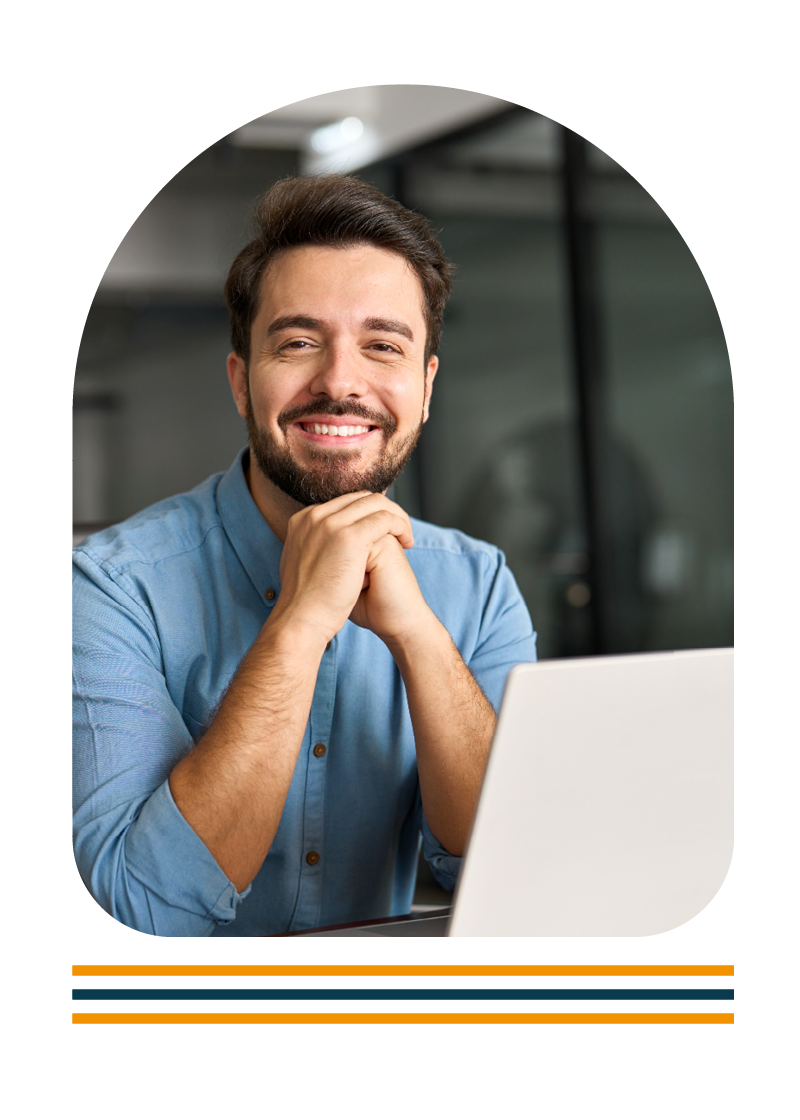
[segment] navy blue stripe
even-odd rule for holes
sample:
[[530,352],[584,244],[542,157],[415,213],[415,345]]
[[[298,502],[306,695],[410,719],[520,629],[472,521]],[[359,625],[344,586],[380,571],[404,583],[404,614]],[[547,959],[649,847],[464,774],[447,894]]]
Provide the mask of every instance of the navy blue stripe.
[[733,1000],[733,989],[640,989],[636,988],[606,989],[591,988],[583,989],[379,989],[243,989],[164,989],[113,989],[98,988],[94,989],[73,989],[74,1000],[459,1000]]

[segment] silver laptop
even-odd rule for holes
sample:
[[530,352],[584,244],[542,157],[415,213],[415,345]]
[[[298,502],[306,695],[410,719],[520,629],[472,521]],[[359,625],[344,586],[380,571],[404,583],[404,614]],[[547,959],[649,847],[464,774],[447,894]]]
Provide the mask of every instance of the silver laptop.
[[509,676],[478,807],[451,911],[310,932],[304,936],[640,936],[664,932],[688,921],[708,904],[725,879],[733,847],[733,650],[716,649],[549,661],[517,666]]

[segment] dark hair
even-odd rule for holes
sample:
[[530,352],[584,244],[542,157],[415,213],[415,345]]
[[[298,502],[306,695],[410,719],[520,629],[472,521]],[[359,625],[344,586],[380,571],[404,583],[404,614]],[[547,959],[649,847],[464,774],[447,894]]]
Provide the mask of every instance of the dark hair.
[[444,306],[450,291],[452,269],[427,219],[352,176],[329,175],[304,178],[290,178],[277,182],[257,203],[253,215],[255,236],[236,257],[230,269],[224,291],[230,316],[232,348],[248,363],[251,325],[258,311],[260,282],[269,263],[283,250],[308,244],[343,247],[365,243],[403,255],[415,272],[423,288],[426,329],[425,362],[437,350],[440,340]]

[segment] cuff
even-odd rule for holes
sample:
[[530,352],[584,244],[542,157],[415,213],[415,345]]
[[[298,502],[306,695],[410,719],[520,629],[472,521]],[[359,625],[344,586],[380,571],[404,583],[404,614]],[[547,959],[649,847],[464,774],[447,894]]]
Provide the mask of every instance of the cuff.
[[425,858],[428,863],[435,878],[445,890],[452,892],[455,888],[456,882],[462,863],[462,858],[451,854],[444,848],[429,828],[423,813],[422,822],[423,850]]
[[234,920],[238,904],[250,893],[251,885],[240,894],[219,866],[207,847],[187,822],[174,802],[167,779],[143,805],[136,827],[129,834],[126,854],[129,867],[144,886],[171,906],[209,918],[220,924],[227,924]]

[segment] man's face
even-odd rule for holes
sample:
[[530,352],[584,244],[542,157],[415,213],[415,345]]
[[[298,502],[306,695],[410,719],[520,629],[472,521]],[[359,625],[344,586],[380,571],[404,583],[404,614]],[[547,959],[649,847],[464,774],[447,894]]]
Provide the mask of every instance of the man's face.
[[263,475],[301,505],[319,503],[356,490],[386,491],[410,455],[427,416],[431,387],[438,363],[436,356],[424,361],[426,334],[421,283],[403,257],[371,246],[339,248],[304,246],[288,250],[270,265],[262,281],[260,306],[252,326],[249,371],[238,354],[229,355],[228,372],[238,410],[248,422],[253,458]]

